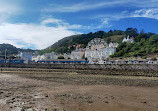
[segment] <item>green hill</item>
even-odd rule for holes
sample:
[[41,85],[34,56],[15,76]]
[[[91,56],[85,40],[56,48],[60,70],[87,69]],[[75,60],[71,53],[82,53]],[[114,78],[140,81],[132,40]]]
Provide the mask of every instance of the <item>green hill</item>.
[[[49,47],[43,50],[41,50],[40,49],[39,54],[42,54],[54,51],[54,52],[61,53],[68,53],[75,49],[75,46],[79,44],[80,44],[81,48],[85,48],[90,40],[94,39],[95,38],[100,38],[104,39],[108,43],[112,42],[116,42],[119,43],[119,47],[118,45],[115,55],[111,55],[111,57],[135,57],[139,56],[145,58],[149,55],[154,54],[154,55],[158,53],[158,35],[153,33],[144,33],[142,30],[139,34],[136,28],[127,28],[126,31],[116,30],[111,30],[108,32],[100,31],[93,33],[91,32],[87,34],[82,34],[66,37],[60,40]],[[19,51],[28,52],[33,52],[36,50],[26,49],[21,49],[9,44],[0,44],[0,56],[3,57],[4,57],[5,53],[5,49],[7,49],[7,55],[13,55],[18,54]],[[127,36],[127,35],[135,37],[134,38],[135,43],[122,43],[123,38]]]
[[10,44],[0,44],[0,55],[5,55],[5,51],[7,48],[7,54],[11,55],[12,54],[17,54],[18,53],[18,49],[14,46]]
[[118,42],[119,44],[126,35],[115,35],[107,37],[103,40],[108,41],[109,40],[113,42]]
[[158,33],[157,35],[155,34],[150,36],[147,34],[140,34],[136,37],[135,38],[135,43],[120,43],[118,47],[117,48],[117,52],[113,55],[110,56],[113,57],[137,57],[139,56],[145,58],[149,55],[151,54],[155,54],[158,53]]
[[125,37],[125,32],[123,31],[117,30],[113,30],[115,31],[110,30],[109,32],[100,31],[93,33],[91,32],[87,34],[74,35],[72,36],[66,37],[60,40],[51,46],[45,49],[40,51],[40,54],[51,52],[53,51],[59,53],[63,53],[70,52],[75,49],[73,48],[75,47],[71,47],[70,50],[68,47],[72,45],[83,44],[82,48],[83,47],[87,47],[86,46],[90,40],[94,39],[95,38],[101,38],[105,39],[108,43],[111,42],[118,42],[123,38],[121,37]]
[[[83,44],[82,46],[83,48],[86,47],[89,41],[95,38],[103,38],[107,43],[114,42],[118,42],[119,44],[119,45],[115,54],[110,56],[113,57],[135,57],[140,56],[145,58],[145,56],[149,54],[153,54],[158,53],[158,39],[157,41],[158,36],[158,35],[157,35],[153,33],[144,33],[144,31],[141,31],[139,34],[136,28],[127,28],[126,31],[116,30],[111,30],[108,32],[100,31],[93,33],[92,32],[87,34],[74,35],[72,36],[66,37],[60,40],[51,46],[45,49],[40,51],[40,55],[41,54],[54,51],[54,52],[61,53],[65,53],[70,52],[75,49],[72,45]],[[135,40],[135,43],[122,43],[123,38],[126,37],[127,37],[128,34],[130,37],[133,36]],[[73,47],[70,47],[71,46]]]
[[4,58],[6,48],[7,50],[7,56],[17,55],[19,51],[20,53],[20,51],[27,52],[33,52],[36,50],[27,49],[23,49],[17,48],[14,46],[10,44],[0,44],[0,57]]

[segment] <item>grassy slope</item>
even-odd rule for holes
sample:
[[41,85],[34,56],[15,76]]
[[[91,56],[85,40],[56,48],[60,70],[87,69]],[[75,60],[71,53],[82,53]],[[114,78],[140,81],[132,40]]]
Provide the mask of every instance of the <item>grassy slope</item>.
[[126,35],[113,35],[115,36],[110,36],[111,40],[115,42],[118,42],[122,40],[125,36]]

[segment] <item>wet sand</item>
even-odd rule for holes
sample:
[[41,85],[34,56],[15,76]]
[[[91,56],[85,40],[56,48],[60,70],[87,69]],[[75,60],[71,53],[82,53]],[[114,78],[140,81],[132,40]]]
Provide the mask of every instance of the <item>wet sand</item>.
[[63,70],[47,71],[44,70],[38,73],[38,70],[32,71],[23,71],[17,70],[19,71],[3,71],[0,75],[0,111],[158,111],[158,77],[151,77],[129,76],[117,76],[90,74],[83,74],[76,72],[64,72]]

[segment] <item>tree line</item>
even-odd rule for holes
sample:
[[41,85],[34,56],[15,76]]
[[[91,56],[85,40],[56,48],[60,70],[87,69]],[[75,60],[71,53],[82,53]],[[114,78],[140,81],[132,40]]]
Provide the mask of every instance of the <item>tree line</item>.
[[[85,34],[74,35],[72,36],[66,37],[60,40],[51,46],[45,49],[40,51],[40,54],[42,54],[54,51],[54,52],[61,53],[70,53],[75,48],[67,48],[71,45],[83,44],[83,47],[86,47],[89,41],[95,38],[101,38],[107,41],[107,43],[114,42],[118,42],[119,44],[119,45],[115,54],[110,56],[113,57],[121,57],[140,56],[146,56],[146,54],[157,53],[158,51],[158,35],[154,33],[148,32],[150,33],[145,33],[142,29],[139,33],[138,30],[135,28],[128,28],[124,31],[120,30],[111,30],[107,32],[102,31],[92,32]],[[133,35],[135,43],[131,44],[133,43],[122,43],[123,38],[128,36],[128,34],[131,38]]]

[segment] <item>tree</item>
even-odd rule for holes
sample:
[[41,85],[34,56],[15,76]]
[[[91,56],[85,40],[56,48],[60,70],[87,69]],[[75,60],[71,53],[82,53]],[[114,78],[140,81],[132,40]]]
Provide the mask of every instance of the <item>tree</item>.
[[154,57],[153,56],[152,61],[156,61],[158,60]]
[[106,41],[107,41],[108,45],[111,41],[111,38],[109,36]]
[[66,59],[62,56],[59,56],[58,59]]
[[85,58],[86,62],[88,59],[89,58]]
[[142,38],[148,39],[149,38],[147,34],[145,33],[140,33],[139,35],[135,37],[135,42],[139,42]]
[[127,28],[125,32],[125,34],[130,36],[134,36],[134,37],[138,35],[138,30],[135,28]]
[[157,43],[158,43],[158,34],[156,35],[152,35],[149,40],[150,44]]
[[144,34],[144,30],[142,28],[140,31],[140,34]]
[[10,59],[15,59],[16,57],[12,55],[11,55],[7,58]]

